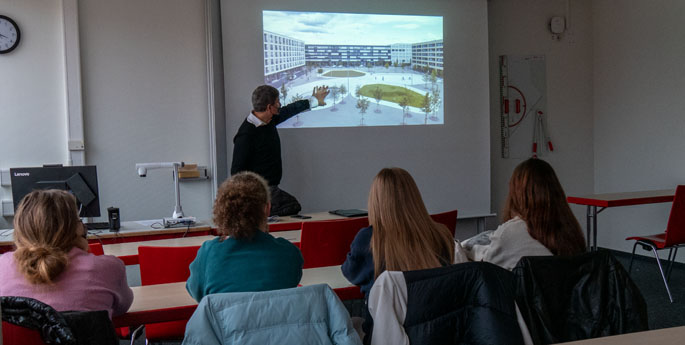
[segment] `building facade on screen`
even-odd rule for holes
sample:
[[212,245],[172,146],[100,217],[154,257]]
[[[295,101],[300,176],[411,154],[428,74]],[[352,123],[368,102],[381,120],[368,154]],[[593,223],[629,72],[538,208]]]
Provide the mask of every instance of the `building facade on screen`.
[[442,17],[272,11],[263,11],[264,78],[266,83],[280,90],[283,104],[309,96],[314,86],[326,85],[335,88],[326,102],[330,112],[338,112],[324,123],[320,119],[303,121],[303,115],[292,121],[302,127],[433,124],[444,124],[443,79],[445,71],[443,61]]

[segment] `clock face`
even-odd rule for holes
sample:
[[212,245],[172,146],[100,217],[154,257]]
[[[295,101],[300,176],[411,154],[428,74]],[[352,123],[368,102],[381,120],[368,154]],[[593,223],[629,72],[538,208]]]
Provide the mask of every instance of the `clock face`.
[[0,14],[0,54],[8,53],[15,49],[18,44],[20,40],[20,33],[18,25],[10,18]]

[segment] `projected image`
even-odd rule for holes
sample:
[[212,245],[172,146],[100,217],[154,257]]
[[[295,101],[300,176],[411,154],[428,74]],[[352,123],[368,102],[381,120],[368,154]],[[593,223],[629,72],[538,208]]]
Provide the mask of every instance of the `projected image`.
[[443,87],[443,18],[438,16],[389,15],[274,11],[263,11],[264,82],[279,89],[282,105],[310,97],[315,86],[329,85],[330,93],[326,99],[326,105],[298,115],[280,124],[279,128],[310,127],[344,127],[367,126],[423,125],[444,124]]

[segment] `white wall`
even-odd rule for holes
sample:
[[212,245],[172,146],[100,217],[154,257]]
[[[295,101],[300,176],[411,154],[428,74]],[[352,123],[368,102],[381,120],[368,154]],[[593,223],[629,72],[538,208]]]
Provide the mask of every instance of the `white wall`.
[[336,12],[433,15],[443,15],[445,50],[445,107],[447,116],[443,126],[413,126],[280,129],[284,174],[280,187],[298,197],[305,212],[345,208],[365,208],[370,184],[375,174],[383,167],[398,166],[407,169],[415,178],[429,211],[438,212],[458,208],[460,215],[487,214],[490,208],[490,151],[488,106],[487,25],[487,9],[485,0],[444,1],[440,0],[420,1],[399,0],[392,2],[370,1],[319,2],[310,0],[293,0],[287,1],[260,0],[242,2],[222,1],[222,12],[227,109],[226,116],[229,152],[232,157],[232,137],[251,109],[250,96],[253,89],[263,83],[262,10],[319,11]]
[[[171,217],[174,205],[174,192],[171,169],[149,171],[146,178],[137,177],[134,163],[151,162],[183,161],[207,166],[210,162],[204,0],[124,0],[120,1],[90,0],[79,2],[79,7],[84,120],[87,162],[98,166],[101,208],[106,217],[106,206],[119,206],[123,221]],[[181,201],[186,215],[208,220],[212,202],[210,181],[182,182],[181,189]]]
[[[33,166],[45,164],[68,164],[64,45],[64,35],[61,1],[23,0],[3,0],[0,9],[1,13],[14,19],[19,26],[22,38],[19,45],[13,52],[0,56],[0,75],[3,82],[0,83],[0,136],[3,140],[0,146],[0,169],[22,166]],[[3,186],[0,190],[0,199],[11,200],[11,189]],[[0,229],[11,227],[11,218],[0,218]]]
[[[171,170],[152,170],[145,179],[137,177],[134,166],[138,162],[181,161],[210,166],[207,49],[205,18],[205,0],[128,0],[116,1],[90,0],[78,2],[84,127],[85,131],[86,163],[98,165],[101,212],[106,217],[107,206],[119,206],[123,221],[170,217],[175,205]],[[0,135],[6,141],[0,147],[0,169],[18,166],[39,166],[46,163],[68,164],[64,47],[64,32],[62,20],[62,1],[16,0],[3,0],[0,12],[15,18],[22,30],[22,43],[12,54],[0,56],[0,74],[6,82],[0,83]],[[212,181],[182,182],[181,199],[185,214],[207,220],[211,214],[212,194]],[[2,188],[2,199],[11,199],[11,188]],[[0,220],[0,228],[11,227],[11,219]]]
[[[547,68],[547,105],[548,127],[555,151],[542,157],[553,166],[567,195],[592,194],[594,185],[593,166],[593,101],[592,86],[593,79],[592,50],[593,46],[591,0],[570,1],[570,13],[566,13],[566,0],[490,0],[488,6],[490,61],[491,129],[492,189],[492,212],[501,213],[508,190],[508,181],[513,170],[522,160],[501,158],[499,83],[499,55],[545,55]],[[553,41],[547,24],[552,16],[563,16],[570,19],[570,28],[559,41]],[[584,228],[585,213],[583,207],[571,207]]]
[[[676,184],[685,184],[685,95],[683,91],[685,83],[685,52],[683,18],[685,2],[677,0],[657,0],[648,2],[637,0],[618,1],[601,0],[593,2],[595,35],[594,48],[594,93],[595,191],[599,193],[675,188]],[[632,249],[632,241],[624,241],[627,236],[662,232],[665,228],[671,203],[654,205],[645,205],[607,209],[598,216],[598,244],[602,246],[627,251]]]

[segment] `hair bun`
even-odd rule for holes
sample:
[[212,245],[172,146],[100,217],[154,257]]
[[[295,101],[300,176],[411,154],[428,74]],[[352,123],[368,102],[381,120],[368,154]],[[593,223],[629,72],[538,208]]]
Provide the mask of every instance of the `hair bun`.
[[18,248],[15,252],[14,256],[17,261],[19,268],[30,283],[35,284],[43,284],[50,283],[60,274],[64,271],[68,262],[68,255],[57,248],[45,246],[34,246],[28,247]]
[[36,247],[27,248],[27,254],[37,259],[39,258],[43,258],[51,255],[54,253],[54,249],[46,246],[34,246]]

